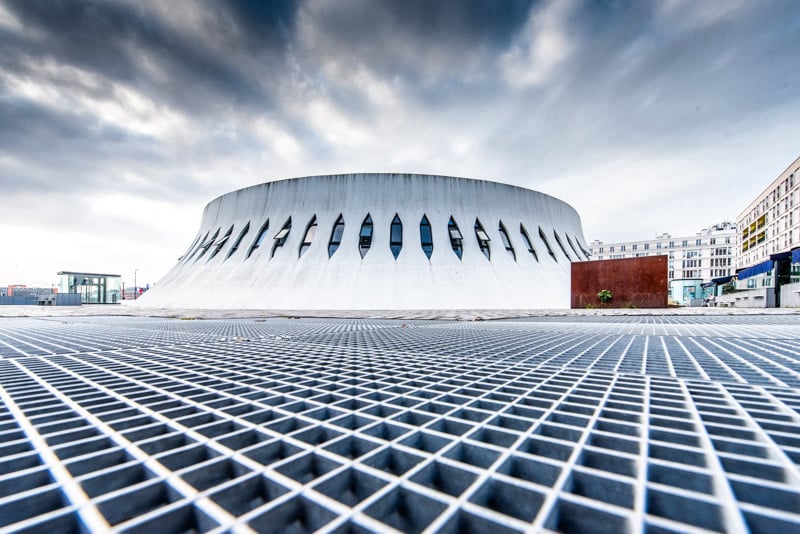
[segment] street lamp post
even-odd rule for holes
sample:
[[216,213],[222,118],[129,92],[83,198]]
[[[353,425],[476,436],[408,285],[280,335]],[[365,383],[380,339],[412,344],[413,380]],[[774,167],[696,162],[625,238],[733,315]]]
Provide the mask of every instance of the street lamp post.
[[136,268],[134,272],[134,299],[138,299],[138,292],[137,275],[139,268]]

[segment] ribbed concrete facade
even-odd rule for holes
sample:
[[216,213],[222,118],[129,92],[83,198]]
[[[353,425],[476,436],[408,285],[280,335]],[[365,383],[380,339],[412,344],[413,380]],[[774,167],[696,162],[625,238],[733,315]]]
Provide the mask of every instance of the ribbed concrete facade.
[[287,179],[246,188],[219,197],[206,206],[196,238],[179,262],[140,302],[144,306],[167,307],[285,309],[457,309],[532,308],[565,308],[569,306],[570,262],[588,259],[580,218],[572,207],[556,198],[537,192],[494,182],[441,176],[397,174],[348,174]]

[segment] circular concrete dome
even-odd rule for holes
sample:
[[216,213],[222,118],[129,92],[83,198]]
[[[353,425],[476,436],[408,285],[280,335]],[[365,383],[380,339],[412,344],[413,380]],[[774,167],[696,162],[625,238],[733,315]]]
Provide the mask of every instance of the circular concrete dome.
[[206,205],[197,237],[169,273],[139,301],[142,306],[174,308],[308,310],[519,309],[570,307],[570,262],[589,259],[578,213],[563,201],[535,191],[494,182],[444,176],[376,173],[301,177],[261,184],[222,195]]

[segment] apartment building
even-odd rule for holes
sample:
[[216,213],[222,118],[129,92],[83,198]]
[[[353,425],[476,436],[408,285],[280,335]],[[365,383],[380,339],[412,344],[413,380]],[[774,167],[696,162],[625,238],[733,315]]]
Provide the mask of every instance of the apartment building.
[[736,242],[737,228],[734,223],[727,221],[709,226],[691,236],[675,237],[668,233],[661,234],[652,239],[646,240],[608,243],[596,240],[589,244],[592,260],[628,258],[657,255],[668,255],[668,281],[686,279],[698,279],[708,282],[714,279],[735,274],[734,260],[736,252]]
[[736,259],[736,268],[744,268],[769,260],[771,255],[782,252],[787,252],[800,245],[800,156],[788,167],[740,213],[735,221],[740,239]]

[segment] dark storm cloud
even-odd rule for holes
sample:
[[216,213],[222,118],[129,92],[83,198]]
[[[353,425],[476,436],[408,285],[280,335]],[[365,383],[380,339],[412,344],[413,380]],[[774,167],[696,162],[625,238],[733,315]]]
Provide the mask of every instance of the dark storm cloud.
[[[14,48],[5,46],[3,58],[26,57],[50,59],[60,64],[73,65],[134,86],[175,106],[200,110],[214,106],[214,102],[247,102],[269,106],[269,79],[258,70],[280,73],[285,62],[283,57],[289,36],[292,9],[247,7],[247,2],[191,4],[190,8],[200,10],[202,25],[195,32],[181,32],[168,21],[158,19],[142,5],[113,2],[33,2],[13,0],[6,6],[31,32],[26,40],[17,39]],[[166,3],[165,8],[180,11],[186,4]],[[245,63],[257,68],[247,71]],[[153,76],[153,69],[164,75]]]
[[476,61],[485,61],[506,48],[526,21],[532,2],[527,0],[510,0],[503,2],[487,0],[448,0],[433,2],[418,0],[402,2],[375,2],[368,0],[348,0],[340,2],[328,2],[310,3],[301,10],[300,21],[309,25],[314,32],[306,36],[316,51],[328,51],[327,55],[316,57],[322,61],[332,59],[360,64],[384,76],[402,76],[409,82],[435,82],[447,79],[458,81]]

